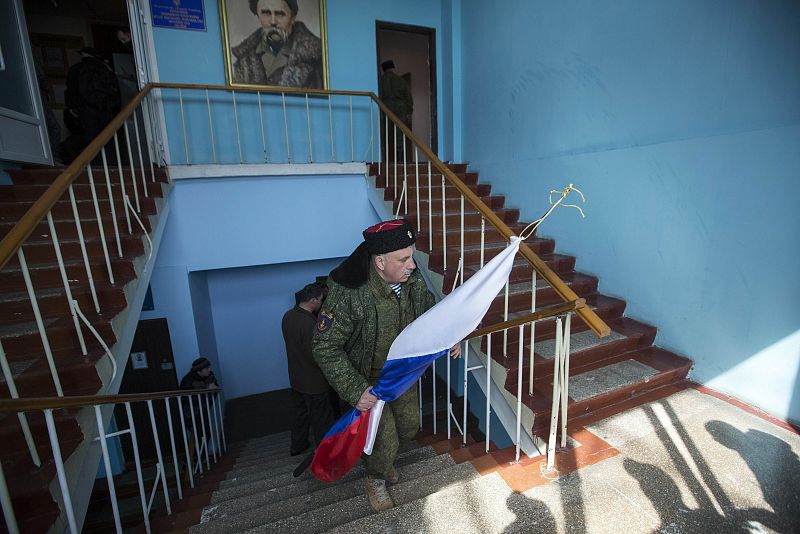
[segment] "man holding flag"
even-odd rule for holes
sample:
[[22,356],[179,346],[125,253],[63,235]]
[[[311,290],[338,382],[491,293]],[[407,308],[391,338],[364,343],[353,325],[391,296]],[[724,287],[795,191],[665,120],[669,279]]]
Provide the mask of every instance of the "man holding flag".
[[[434,305],[434,296],[428,289],[413,259],[416,233],[407,221],[399,219],[379,223],[363,231],[364,240],[344,262],[331,272],[328,282],[330,291],[318,319],[313,345],[313,355],[331,385],[341,397],[361,412],[371,409],[379,399],[370,391],[378,381],[392,343],[404,328]],[[394,504],[386,488],[386,482],[395,483],[400,479],[394,464],[400,444],[412,440],[418,429],[418,393],[416,384],[384,407],[371,454],[365,457],[367,475],[366,490],[370,504],[376,512],[392,508]],[[450,353],[456,358],[461,354],[457,345]]]

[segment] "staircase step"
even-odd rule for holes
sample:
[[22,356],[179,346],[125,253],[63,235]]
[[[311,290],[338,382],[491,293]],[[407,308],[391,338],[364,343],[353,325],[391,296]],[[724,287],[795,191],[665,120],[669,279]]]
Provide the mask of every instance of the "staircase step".
[[[0,339],[10,361],[43,354],[43,347],[40,335],[36,323],[16,323],[12,325],[0,325]],[[71,318],[59,317],[44,320],[45,328],[49,343],[54,352],[67,351],[76,351],[81,348]],[[117,341],[111,325],[109,318],[91,320],[93,326],[110,348]],[[85,333],[84,338],[88,349],[93,350],[100,346],[94,336],[89,333]]]
[[[536,519],[541,517],[528,517],[528,512],[535,512],[528,497],[513,492],[499,473],[492,473],[485,476],[475,477],[446,486],[434,493],[398,506],[383,513],[375,514],[343,524],[329,530],[329,534],[350,534],[356,532],[423,532],[433,534],[459,532],[538,532]],[[540,532],[549,532],[543,528]]]
[[[575,366],[587,361],[604,359],[615,355],[651,345],[656,333],[656,328],[626,317],[607,320],[612,332],[607,338],[600,338],[593,332],[587,328],[577,331],[573,329],[571,337],[570,356],[571,365]],[[554,337],[536,342],[534,360],[534,373],[536,377],[552,376],[555,347]],[[509,389],[516,390],[518,362],[517,352],[512,353],[512,357],[503,358],[501,350],[495,350],[493,342],[493,359],[504,365],[509,370],[506,385]],[[528,336],[523,351],[523,376],[529,376],[530,341]],[[573,324],[580,322],[573,319]]]
[[[0,185],[0,202],[32,202],[38,200],[47,190],[51,184],[33,183],[28,184]],[[140,197],[162,197],[162,184],[158,182],[146,181],[147,192],[145,196],[145,189],[140,177],[137,173],[136,188]],[[77,200],[92,200],[92,194],[91,185],[87,183],[74,183],[73,192]],[[100,182],[101,175],[94,177],[96,198],[104,200],[108,198],[108,187],[103,177]],[[118,179],[111,182],[111,193],[114,198],[122,197],[122,188]],[[128,173],[126,171],[125,190],[133,202],[134,194]]]
[[[574,270],[575,262],[575,257],[559,254],[543,254],[539,256],[547,265],[553,271],[562,276]],[[525,258],[519,257],[514,262],[509,278],[510,284],[521,283],[532,283],[533,268]],[[466,281],[480,269],[480,265],[478,261],[477,263],[468,264],[464,270],[464,280]],[[456,272],[452,269],[448,269],[444,279],[444,287],[452,287]],[[484,255],[484,263],[488,261]]]
[[[481,240],[483,239],[484,247],[496,243],[501,244],[506,242],[505,238],[498,230],[493,227],[486,227],[482,232],[480,226],[475,227],[464,227],[464,234],[465,254],[468,245],[476,246],[479,258]],[[461,235],[461,230],[459,226],[448,227],[446,234],[447,247],[456,250],[457,254],[455,264],[457,266],[460,253]],[[433,251],[440,251],[443,247],[443,232],[439,229],[435,228],[431,235],[433,243]],[[418,232],[417,243],[417,248],[427,251],[429,243],[428,231]],[[512,232],[516,234],[523,230],[525,225],[520,222],[506,224]],[[448,265],[450,265],[450,258],[448,255]]]
[[[0,201],[0,222],[17,222],[29,209],[33,202],[8,202]],[[73,217],[72,205],[67,197],[56,202],[51,211],[52,217],[64,219]],[[91,200],[77,200],[76,205],[81,221],[95,220],[95,206]],[[151,215],[156,213],[156,206],[154,198],[140,198],[140,209],[139,214],[140,218],[144,215]],[[111,213],[111,203],[105,199],[98,201],[101,216]],[[124,217],[125,203],[123,199],[115,197],[113,204],[116,212]],[[130,197],[130,203],[136,208],[134,198]]]
[[[552,239],[546,238],[532,237],[525,241],[528,247],[539,256],[553,253],[556,244]],[[501,239],[493,242],[484,241],[484,262],[487,262],[506,248],[507,244],[505,240]],[[470,265],[479,265],[481,246],[480,241],[476,244],[466,244],[464,248],[465,264]],[[461,253],[460,240],[454,244],[450,243],[448,235],[448,246],[447,250],[448,270],[457,268]],[[444,255],[441,248],[435,248],[433,252],[429,254],[429,267],[441,273]],[[429,242],[426,237],[417,239],[417,248],[424,250],[429,250]]]
[[[65,396],[88,395],[94,395],[101,389],[102,383],[95,369],[95,362],[104,354],[99,348],[85,357],[72,354],[62,356],[57,354],[54,359],[58,362],[58,375]],[[49,397],[56,396],[56,390],[49,367],[44,358],[33,358],[10,362],[14,382],[20,398],[33,397]],[[0,377],[0,398],[10,398],[10,394],[4,377]]]
[[[26,259],[32,284],[37,289],[64,287],[58,264],[54,262],[33,262]],[[0,287],[7,291],[27,291],[23,275],[19,267],[18,259],[13,258],[0,273]],[[122,287],[128,282],[135,278],[135,272],[131,258],[119,258],[115,251],[110,251],[110,261],[114,278],[115,286]],[[85,285],[88,279],[83,259],[64,259],[65,270],[71,285]],[[96,284],[110,284],[107,268],[103,257],[92,257],[89,262],[90,270],[92,277]]]
[[[35,320],[31,303],[27,292],[9,292],[0,294],[0,324],[7,324],[19,322],[29,322]],[[44,317],[66,316],[71,314],[71,306],[68,302],[66,293],[63,287],[35,289],[36,298],[39,309]],[[103,284],[97,286],[96,292],[101,311],[105,315],[113,317],[127,306],[125,294],[121,287],[114,287]],[[94,304],[90,289],[80,286],[71,290],[72,299],[77,301],[81,309],[85,314],[94,309]]]
[[[54,224],[59,241],[66,239],[78,239],[77,227],[74,220],[71,216],[63,218],[54,218]],[[115,235],[114,224],[110,212],[101,213],[103,232],[108,244],[110,251],[115,250]],[[94,215],[88,219],[81,219],[81,231],[85,239],[99,238],[100,232],[96,217]],[[45,219],[36,226],[30,235],[35,239],[51,241],[49,225]],[[120,236],[128,236],[128,232],[124,212],[116,213],[117,228]],[[0,222],[0,238],[4,237],[15,225],[17,221]],[[141,233],[141,228],[135,220],[131,219],[131,229],[133,233]],[[141,217],[142,222],[148,232],[152,230],[149,217]]]
[[[629,399],[644,392],[685,378],[692,366],[692,361],[658,347],[651,346],[620,354],[598,361],[592,361],[573,366],[570,370],[570,397],[568,405],[568,420],[573,420],[586,415],[601,407],[606,407]],[[549,429],[549,416],[552,399],[552,377],[535,377],[535,397],[523,396],[523,401],[535,414],[534,432],[539,433]],[[528,390],[527,377],[523,377],[523,392]]]
[[[390,170],[394,168],[395,162],[393,161],[385,161],[378,163],[369,163],[369,171],[371,175],[375,175],[380,171],[386,170],[387,164]],[[446,162],[445,166],[453,172],[456,173],[463,173],[467,171],[468,164],[464,163],[456,163]],[[424,162],[420,160],[419,162],[420,170],[424,164],[427,173],[428,161]],[[407,166],[412,169],[415,167],[415,163],[406,163]],[[402,161],[397,162],[397,167],[402,170]],[[435,166],[431,168],[435,171]],[[390,148],[392,147],[390,139]]]
[[[323,532],[347,522],[374,514],[369,504],[366,495],[362,494],[330,505],[254,528],[248,532],[301,532],[312,533]],[[470,463],[464,463],[445,469],[431,472],[414,480],[399,483],[389,488],[396,505],[402,505],[424,497],[455,483],[477,478],[479,474]]]
[[[19,185],[43,184],[50,185],[67,168],[63,167],[49,167],[45,168],[6,169],[14,184]],[[105,181],[105,174],[102,166],[92,166],[93,176],[96,186]],[[155,182],[168,183],[168,176],[165,169],[154,168]],[[114,183],[119,183],[119,173],[116,165],[109,162],[108,168],[110,180]],[[77,176],[74,184],[88,184],[88,174],[86,170]],[[124,165],[123,172],[126,179],[130,180],[130,169]],[[148,181],[152,181],[152,177],[148,166],[146,166],[145,175]],[[139,167],[135,166],[136,176],[141,176]]]
[[[416,186],[416,177],[410,177],[408,187],[409,203],[416,205],[416,191],[419,190],[420,201],[429,199],[441,201],[443,194],[445,198],[457,198],[460,192],[456,186],[449,183],[446,184],[443,192],[441,184],[441,177],[432,176],[432,181],[429,195],[429,190],[427,178],[427,173],[423,176],[421,173],[420,178],[419,187]],[[377,187],[384,189],[384,200],[390,201],[395,199],[402,191],[402,183],[399,187],[396,194],[393,183],[387,187],[383,177],[378,177]],[[491,193],[491,185],[483,183],[464,184],[480,197],[489,196]]]
[[[235,529],[245,529],[312,511],[342,500],[365,495],[363,472],[361,477],[354,477],[332,484],[324,484],[317,490],[287,498],[265,502],[261,495],[252,495],[248,497],[209,506],[204,511],[201,523],[191,530],[206,532],[229,532]],[[401,478],[401,483],[413,484],[415,480],[433,471],[447,468],[453,465],[452,460],[445,457],[436,456],[431,448],[427,455],[434,455],[423,459],[416,459],[409,464],[407,455],[402,462],[398,460],[398,468]],[[285,496],[281,490],[281,497]]]

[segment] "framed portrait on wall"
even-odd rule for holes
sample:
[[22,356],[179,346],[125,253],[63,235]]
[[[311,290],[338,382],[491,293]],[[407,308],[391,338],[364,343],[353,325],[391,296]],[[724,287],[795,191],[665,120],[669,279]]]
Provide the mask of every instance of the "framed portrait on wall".
[[220,0],[220,8],[227,83],[234,86],[259,86],[328,89],[328,69],[325,0]]

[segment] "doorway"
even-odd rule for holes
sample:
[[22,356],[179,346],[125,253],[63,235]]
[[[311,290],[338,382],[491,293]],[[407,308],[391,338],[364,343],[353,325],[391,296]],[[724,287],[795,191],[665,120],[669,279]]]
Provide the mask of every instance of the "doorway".
[[[139,321],[131,349],[131,355],[127,363],[119,390],[120,394],[161,392],[178,390],[178,378],[176,373],[167,319],[156,319]],[[132,407],[134,424],[137,430],[141,458],[147,460],[156,460],[155,445],[152,433],[149,413],[145,403],[134,403]],[[169,436],[169,430],[163,401],[153,402],[158,436]],[[116,421],[123,428],[127,428],[127,416],[123,405],[118,405],[115,410]],[[129,460],[134,457],[130,440],[124,438],[121,442],[125,458]],[[174,412],[176,402],[172,401],[171,405]],[[178,414],[172,413],[174,422]]]
[[438,118],[437,103],[435,29],[424,27],[376,21],[376,48],[378,81],[382,74],[381,63],[390,60],[395,63],[395,72],[409,83],[414,104],[411,124],[413,133],[424,143],[428,144],[434,153],[438,153]]

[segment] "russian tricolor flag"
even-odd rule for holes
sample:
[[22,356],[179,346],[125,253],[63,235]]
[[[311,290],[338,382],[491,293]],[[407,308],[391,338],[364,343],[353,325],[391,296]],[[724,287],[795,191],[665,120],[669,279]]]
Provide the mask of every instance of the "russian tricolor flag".
[[311,466],[314,477],[324,481],[335,481],[348,472],[358,460],[362,453],[371,454],[384,403],[395,400],[417,382],[433,360],[447,354],[449,350],[477,328],[495,297],[499,294],[509,277],[521,240],[513,236],[508,247],[490,261],[478,272],[403,330],[392,344],[378,382],[371,392],[380,399],[372,409],[362,412],[353,408],[334,424],[317,447]]

